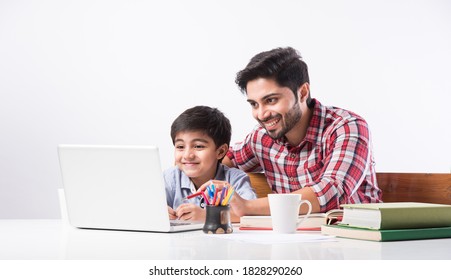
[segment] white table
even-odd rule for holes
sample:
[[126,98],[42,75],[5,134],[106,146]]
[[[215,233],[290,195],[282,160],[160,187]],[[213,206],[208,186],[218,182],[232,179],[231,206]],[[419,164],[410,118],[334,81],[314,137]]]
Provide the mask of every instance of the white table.
[[288,243],[260,244],[208,237],[201,231],[195,231],[179,233],[158,233],[78,229],[70,226],[59,220],[0,220],[0,259],[7,260],[34,260],[85,259],[92,260],[96,259],[111,260],[184,260],[188,259],[197,260],[220,259],[239,260],[243,259],[256,260],[278,259],[331,260],[339,259],[350,260],[393,260],[397,259],[410,260],[451,260],[451,239],[418,240],[412,241],[386,242],[376,242],[337,238],[335,242]]

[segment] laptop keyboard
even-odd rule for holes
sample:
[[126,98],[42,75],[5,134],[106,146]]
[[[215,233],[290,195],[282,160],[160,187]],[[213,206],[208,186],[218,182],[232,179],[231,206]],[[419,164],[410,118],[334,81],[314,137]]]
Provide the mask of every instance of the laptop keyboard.
[[171,221],[170,224],[171,226],[175,226],[188,225],[193,224],[189,222],[185,222],[177,221],[179,222],[173,221]]

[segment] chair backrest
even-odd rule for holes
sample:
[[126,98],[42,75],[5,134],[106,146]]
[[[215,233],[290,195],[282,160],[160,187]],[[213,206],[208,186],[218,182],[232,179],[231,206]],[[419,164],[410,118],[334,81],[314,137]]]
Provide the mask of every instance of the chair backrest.
[[[376,174],[379,187],[382,191],[382,200],[385,202],[423,202],[447,204],[451,204],[451,173],[388,173],[380,172]],[[267,196],[267,194],[272,193],[272,191],[263,173],[248,173],[252,186],[255,190],[258,198]]]
[[385,202],[421,202],[432,203],[451,204],[451,173],[377,173],[376,175],[379,187],[382,191],[382,200]]
[[251,186],[253,187],[256,193],[258,198],[265,197],[269,194],[273,192],[272,191],[266,179],[266,177],[264,173],[247,173],[250,179]]

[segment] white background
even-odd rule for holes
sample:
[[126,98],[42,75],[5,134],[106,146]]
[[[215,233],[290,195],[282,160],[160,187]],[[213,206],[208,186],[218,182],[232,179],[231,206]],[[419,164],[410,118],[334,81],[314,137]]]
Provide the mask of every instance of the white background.
[[153,144],[159,146],[164,169],[172,164],[172,145],[168,131],[173,119],[184,110],[195,105],[207,105],[219,108],[231,119],[233,130],[232,142],[240,141],[254,125],[249,106],[234,82],[236,72],[242,69],[256,53],[277,47],[291,46],[299,50],[309,66],[312,95],[325,105],[333,105],[351,110],[363,116],[368,122],[372,131],[377,171],[408,172],[451,172],[451,118],[449,113],[451,89],[451,2],[443,0],[405,1],[302,1],[298,0],[258,1],[231,0],[223,1],[196,0],[188,1],[87,0],[71,1],[49,0],[0,0],[0,218],[59,218],[57,191],[61,184],[56,148],[58,144]]

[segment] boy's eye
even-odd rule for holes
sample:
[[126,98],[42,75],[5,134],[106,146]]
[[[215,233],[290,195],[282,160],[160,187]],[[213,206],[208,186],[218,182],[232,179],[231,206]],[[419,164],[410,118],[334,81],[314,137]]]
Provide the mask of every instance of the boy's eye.
[[195,145],[194,148],[197,149],[202,149],[206,147],[203,145]]
[[184,148],[184,146],[182,145],[177,145],[174,147],[178,150],[180,150]]

